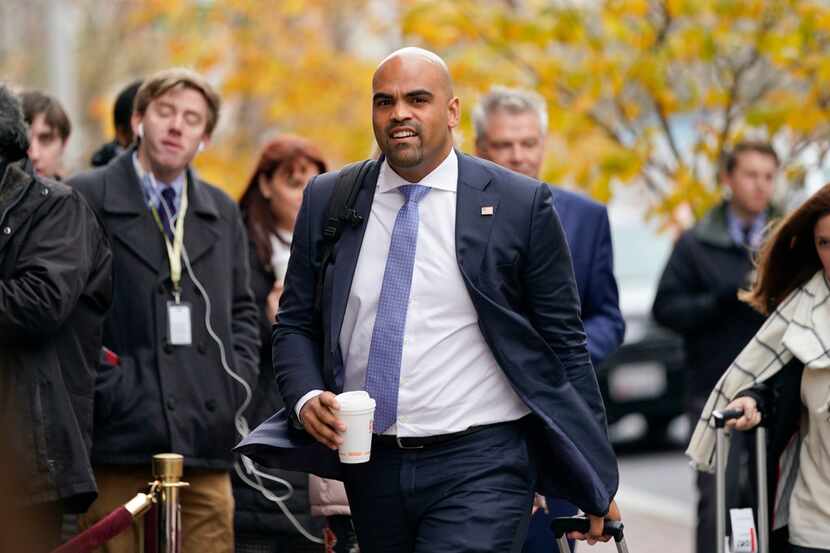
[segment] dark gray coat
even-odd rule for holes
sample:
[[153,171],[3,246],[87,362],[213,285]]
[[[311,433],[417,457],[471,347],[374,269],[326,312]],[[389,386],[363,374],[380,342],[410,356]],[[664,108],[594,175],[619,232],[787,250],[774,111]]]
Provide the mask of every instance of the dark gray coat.
[[64,509],[70,512],[84,511],[97,495],[90,463],[95,370],[101,345],[101,326],[111,302],[112,291],[110,243],[89,207],[79,194],[62,184],[34,176],[30,164],[25,161],[10,165],[0,185],[0,426],[3,430],[4,450],[12,452],[18,473],[18,487],[25,502],[33,504],[62,501]]
[[[108,465],[147,464],[154,453],[173,452],[185,455],[186,467],[229,469],[233,458],[231,450],[237,438],[233,417],[245,398],[243,387],[223,370],[219,347],[209,335],[205,322],[206,301],[183,265],[181,301],[192,304],[192,346],[173,346],[167,342],[167,303],[172,300],[170,270],[163,238],[145,202],[132,160],[133,148],[104,167],[73,177],[69,183],[83,194],[101,218],[113,244],[114,303],[104,329],[104,344],[117,354],[121,362],[115,367],[102,366],[96,382],[96,394],[93,463]],[[188,173],[189,208],[186,215],[184,245],[194,273],[209,294],[212,326],[225,348],[228,365],[252,387],[256,383],[259,341],[258,312],[250,289],[246,234],[236,205],[225,193]]]
[[[746,248],[735,243],[729,235],[727,219],[728,204],[723,202],[711,210],[692,228],[683,233],[677,242],[660,279],[652,309],[655,320],[683,336],[688,371],[687,376],[689,411],[697,415],[720,377],[764,322],[764,318],[747,304],[738,300],[738,290],[749,287],[748,277],[753,268],[751,254]],[[771,220],[775,214],[771,210],[768,215]]]

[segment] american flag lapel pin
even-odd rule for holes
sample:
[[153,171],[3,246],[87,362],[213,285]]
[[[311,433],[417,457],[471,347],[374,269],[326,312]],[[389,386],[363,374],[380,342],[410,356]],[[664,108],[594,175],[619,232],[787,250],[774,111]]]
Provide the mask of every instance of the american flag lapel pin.
[[494,206],[482,206],[481,209],[481,215],[484,216],[493,216],[494,214]]

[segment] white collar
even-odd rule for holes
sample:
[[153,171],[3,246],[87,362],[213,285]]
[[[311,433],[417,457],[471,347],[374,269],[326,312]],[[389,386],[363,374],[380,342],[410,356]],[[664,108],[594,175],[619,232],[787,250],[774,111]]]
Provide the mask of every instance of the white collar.
[[390,167],[385,159],[381,166],[377,185],[379,193],[385,193],[396,189],[401,186],[406,185],[417,184],[447,191],[456,192],[457,188],[458,170],[458,158],[454,149],[451,149],[446,158],[432,171],[417,183],[412,183],[403,178],[399,175]]

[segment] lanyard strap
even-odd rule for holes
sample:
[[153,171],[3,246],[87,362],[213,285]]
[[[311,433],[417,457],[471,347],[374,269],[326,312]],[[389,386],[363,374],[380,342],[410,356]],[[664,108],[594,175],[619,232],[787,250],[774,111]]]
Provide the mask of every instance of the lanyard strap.
[[164,238],[167,253],[170,267],[171,280],[173,284],[173,293],[177,304],[180,300],[182,264],[181,255],[183,250],[184,230],[184,222],[188,204],[188,184],[186,181],[182,189],[182,193],[180,201],[180,207],[177,213],[172,245],[164,229],[156,206],[151,206],[153,216]]

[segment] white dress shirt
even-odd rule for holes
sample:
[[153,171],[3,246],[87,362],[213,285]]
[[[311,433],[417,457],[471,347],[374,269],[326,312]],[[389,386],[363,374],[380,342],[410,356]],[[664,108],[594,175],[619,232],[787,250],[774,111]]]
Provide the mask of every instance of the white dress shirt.
[[[516,394],[486,343],[478,326],[478,316],[467,291],[457,261],[455,240],[458,158],[452,150],[443,163],[418,183],[432,188],[419,204],[419,227],[411,290],[406,322],[400,377],[397,423],[385,433],[406,437],[438,435],[463,430],[471,426],[516,420],[530,412]],[[395,219],[405,200],[397,188],[410,183],[398,176],[384,160],[381,167],[374,198],[352,283],[339,340],[345,366],[344,391],[365,389],[367,364],[383,276]],[[305,402],[319,392],[305,394],[297,404],[297,413]]]
[[170,219],[171,225],[174,225],[177,217],[183,189],[186,184],[186,171],[182,171],[172,182],[166,183],[158,180],[151,173],[147,173],[141,165],[136,151],[132,157],[133,165],[141,185],[143,194],[148,207],[155,207],[159,212],[162,208],[161,203],[162,199],[161,192],[165,187],[172,187],[175,193],[175,198],[176,212]]

